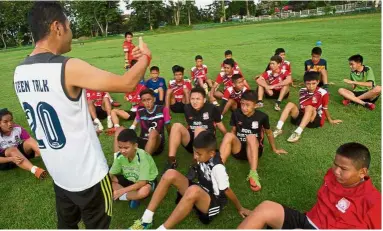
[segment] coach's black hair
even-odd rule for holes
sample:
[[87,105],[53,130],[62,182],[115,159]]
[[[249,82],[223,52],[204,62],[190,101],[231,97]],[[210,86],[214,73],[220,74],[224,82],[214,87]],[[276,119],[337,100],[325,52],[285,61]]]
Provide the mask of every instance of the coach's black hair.
[[224,64],[229,65],[232,67],[234,67],[235,61],[231,58],[227,59],[226,58],[223,62]]
[[363,56],[359,55],[361,54],[357,54],[355,55],[354,55],[350,57],[349,57],[348,61],[351,62],[349,61],[354,61],[354,62],[363,64]]
[[37,42],[45,38],[49,34],[51,25],[54,21],[58,21],[59,23],[63,25],[65,32],[66,30],[66,22],[67,18],[65,14],[63,8],[59,2],[38,1],[34,3],[28,15],[28,23],[30,27],[34,41]]
[[204,97],[202,98],[206,98],[206,93],[204,89],[199,86],[195,86],[197,87],[191,89],[190,94],[191,95],[193,93],[199,93]]
[[322,55],[322,49],[319,47],[314,47],[312,50],[311,54],[313,55],[314,54],[318,55]]
[[273,55],[280,55],[281,53],[285,53],[285,50],[282,48],[278,48],[275,50],[275,54]]
[[309,81],[315,80],[319,81],[319,73],[317,72],[306,72],[304,75],[304,82]]
[[232,81],[233,82],[234,82],[239,79],[243,78],[244,77],[240,74],[234,74],[231,79]]
[[125,129],[121,131],[117,138],[117,141],[122,142],[129,142],[134,144],[137,143],[138,137],[137,139],[137,135],[135,131],[131,129]]
[[196,61],[199,59],[203,60],[203,57],[201,55],[197,55],[195,58],[195,62]]
[[11,115],[13,118],[13,114],[6,108],[2,108],[4,109],[0,109],[0,121],[1,121],[3,117],[7,115]]
[[224,52],[225,56],[230,55],[232,55],[232,51],[231,50],[227,50]]
[[270,61],[274,61],[278,63],[276,64],[278,64],[282,63],[282,59],[279,55],[275,55],[271,57],[270,60]]
[[159,73],[159,67],[157,66],[153,66],[150,68],[150,72],[153,71],[158,71]]
[[125,39],[127,35],[129,35],[133,37],[133,33],[129,31],[127,32],[125,32],[125,37],[124,35]]
[[142,90],[139,95],[140,95],[141,99],[143,95],[148,94],[149,94],[153,97],[155,97],[154,91],[152,89],[148,88],[147,88],[143,90]]
[[337,149],[336,154],[347,158],[353,161],[355,168],[358,170],[362,168],[366,168],[368,169],[370,165],[371,158],[369,150],[367,147],[359,143],[353,142],[349,142],[351,143],[346,143],[342,145]]
[[178,65],[174,65],[172,68],[173,74],[175,74],[177,72],[182,72],[183,75],[184,73],[184,67]]
[[241,99],[243,99],[249,101],[251,101],[255,103],[258,101],[258,95],[256,91],[252,90],[247,90],[242,94]]
[[212,132],[208,131],[201,131],[198,135],[198,136],[194,138],[193,144],[194,148],[199,149],[208,149],[208,151],[215,151],[217,147],[217,143],[215,135]]

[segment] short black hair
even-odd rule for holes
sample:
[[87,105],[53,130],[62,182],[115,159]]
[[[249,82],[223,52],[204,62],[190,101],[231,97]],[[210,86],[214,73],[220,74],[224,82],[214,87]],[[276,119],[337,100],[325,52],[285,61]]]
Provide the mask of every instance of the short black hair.
[[208,151],[215,151],[217,148],[217,143],[215,135],[212,132],[208,131],[205,130],[200,132],[197,137],[194,138],[193,144],[194,148],[201,149],[208,149]]
[[353,142],[349,142],[351,143],[346,143],[342,145],[336,150],[336,154],[347,158],[353,161],[355,168],[358,170],[362,168],[366,168],[368,169],[370,165],[371,157],[369,149],[365,146],[359,143]]
[[312,50],[311,54],[322,55],[322,49],[319,47],[314,47]]
[[129,35],[133,37],[133,33],[129,31],[127,32],[125,32],[125,37],[124,35],[125,39],[127,35]]
[[354,55],[350,57],[349,57],[348,61],[351,62],[349,61],[354,61],[354,62],[363,64],[363,56],[359,55],[361,54],[357,54],[355,55]]
[[177,73],[175,72],[180,72],[184,73],[184,67],[178,65],[174,65],[172,68],[173,74]]
[[271,57],[270,60],[270,61],[274,61],[278,63],[278,64],[282,63],[282,59],[279,55],[275,55]]
[[199,59],[203,60],[203,57],[201,55],[197,55],[195,58],[195,62],[196,61]]
[[230,55],[232,55],[232,51],[231,50],[227,50],[224,52],[225,56]]
[[199,86],[195,86],[197,87],[192,88],[190,92],[190,96],[192,93],[200,93],[205,99],[206,97],[206,93],[204,89]]
[[49,34],[51,25],[54,21],[58,21],[60,23],[64,26],[64,30],[66,30],[66,24],[67,18],[65,14],[64,15],[64,10],[62,6],[59,2],[49,1],[39,1],[34,3],[28,14],[28,23],[30,27],[34,41],[37,42],[45,38]]
[[131,64],[130,67],[132,67],[139,61],[137,60],[131,60]]
[[282,48],[278,48],[275,50],[275,54],[273,55],[280,55],[281,53],[285,53],[285,50]]
[[229,65],[232,67],[234,67],[235,61],[231,58],[227,59],[226,58],[223,62],[224,64]]
[[241,99],[242,99],[254,102],[255,104],[258,100],[258,95],[256,91],[252,90],[247,90],[242,94]]
[[0,122],[4,116],[9,115],[13,117],[12,111],[11,113],[7,108],[2,108],[4,109],[0,109]]
[[304,78],[304,82],[309,81],[315,80],[319,81],[319,73],[317,72],[310,71],[312,72],[307,71],[309,72],[305,72],[304,76],[303,80]]
[[146,94],[149,94],[153,97],[155,97],[154,92],[152,89],[148,88],[147,88],[143,90],[139,93],[140,97],[141,97]]
[[123,129],[119,134],[117,138],[117,141],[122,142],[129,142],[134,144],[137,143],[137,139],[138,141],[137,135],[135,131],[131,129]]
[[243,76],[240,74],[234,74],[231,79],[233,83],[234,82],[237,80],[242,78]]
[[159,73],[159,67],[157,66],[153,66],[150,68],[150,72],[153,71],[158,71]]

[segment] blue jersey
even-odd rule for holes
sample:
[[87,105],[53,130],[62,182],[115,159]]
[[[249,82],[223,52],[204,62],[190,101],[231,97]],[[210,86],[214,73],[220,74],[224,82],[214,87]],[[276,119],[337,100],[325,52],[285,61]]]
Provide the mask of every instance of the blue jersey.
[[148,88],[152,89],[154,91],[156,99],[156,103],[159,103],[159,95],[158,88],[162,87],[164,91],[164,96],[165,96],[167,88],[165,79],[161,77],[158,77],[157,81],[153,81],[153,79],[151,79],[147,80],[146,84],[144,85]]

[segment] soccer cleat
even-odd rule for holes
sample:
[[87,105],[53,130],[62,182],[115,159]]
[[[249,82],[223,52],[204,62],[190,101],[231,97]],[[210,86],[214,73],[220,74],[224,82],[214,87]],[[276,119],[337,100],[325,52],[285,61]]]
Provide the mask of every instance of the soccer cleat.
[[370,110],[374,110],[375,108],[375,104],[371,103],[367,103],[369,102],[365,103],[364,107],[368,108]]
[[107,125],[108,129],[112,128],[113,127],[113,123],[111,118],[109,117],[107,120]]
[[256,108],[260,108],[264,107],[264,106],[263,102],[259,102],[256,104]]
[[299,133],[293,132],[291,136],[286,140],[289,142],[294,143],[298,141],[300,139],[301,135],[297,134]]
[[152,223],[145,223],[141,221],[143,220],[136,220],[133,225],[129,227],[129,230],[139,230],[150,229],[152,227]]
[[248,180],[249,181],[251,190],[256,191],[260,191],[261,189],[261,185],[259,180],[259,176],[256,170],[250,170],[249,174],[248,175],[246,180]]
[[112,104],[113,107],[120,107],[121,105],[119,102],[115,101],[113,101]]
[[275,103],[274,110],[276,111],[280,111],[281,109],[279,104],[277,103]]
[[273,132],[273,137],[275,138],[280,135],[282,134],[282,130],[280,129],[275,129]]
[[351,102],[350,100],[344,99],[343,101],[342,99],[342,103],[344,106],[348,106]]
[[40,180],[44,179],[48,176],[48,172],[43,169],[38,167],[36,170],[35,174],[34,174],[36,178]]
[[113,127],[108,129],[104,132],[108,135],[111,136],[113,136],[116,131],[117,128],[115,127]]
[[175,169],[179,166],[178,165],[176,161],[172,162],[168,161],[166,165],[162,174],[163,175],[165,174],[167,170],[171,169]]

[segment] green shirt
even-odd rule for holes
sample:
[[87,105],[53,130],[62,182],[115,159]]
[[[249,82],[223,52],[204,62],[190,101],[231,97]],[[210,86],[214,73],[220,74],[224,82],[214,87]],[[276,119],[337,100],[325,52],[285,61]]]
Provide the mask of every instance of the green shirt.
[[[375,80],[374,74],[372,70],[369,66],[362,66],[364,67],[362,71],[360,72],[355,71],[350,73],[350,78],[352,81],[361,82],[372,82],[373,87],[374,86]],[[356,87],[352,90],[358,92],[363,91],[367,91],[372,89],[372,87],[369,87],[356,85]]]
[[141,149],[137,149],[136,155],[132,161],[129,161],[126,157],[119,153],[114,161],[112,166],[109,172],[114,175],[123,175],[126,179],[135,183],[138,181],[142,181],[144,180],[148,181],[152,181],[156,179],[158,172],[156,165],[151,155]]

